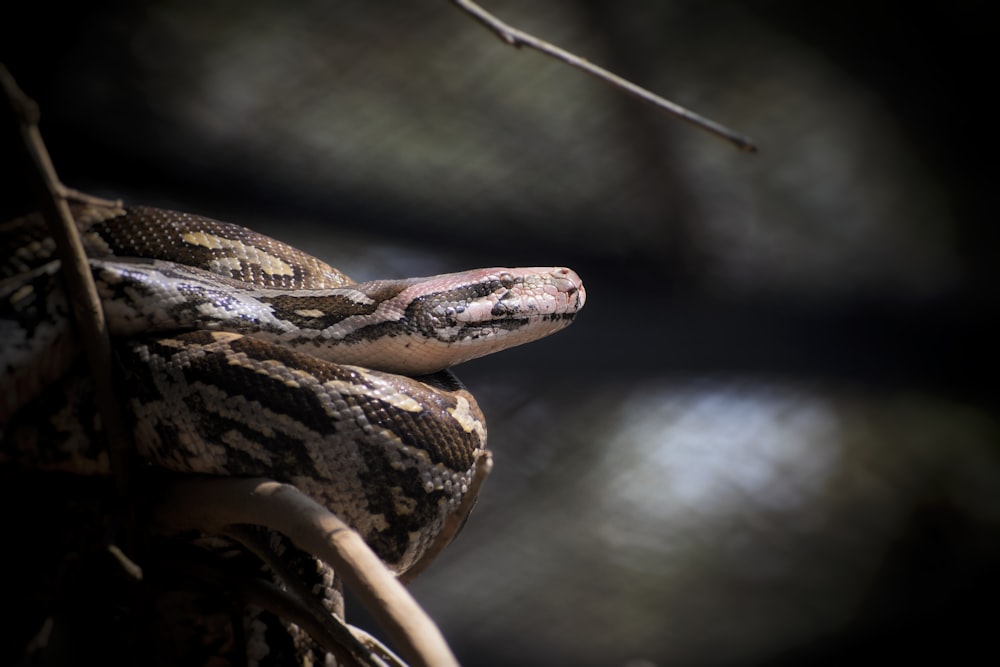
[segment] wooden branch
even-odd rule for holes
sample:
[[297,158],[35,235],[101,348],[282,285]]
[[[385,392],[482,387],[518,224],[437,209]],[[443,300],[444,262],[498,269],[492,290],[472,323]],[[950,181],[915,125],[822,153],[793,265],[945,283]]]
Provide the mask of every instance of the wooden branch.
[[[224,589],[227,595],[275,614],[279,618],[296,624],[325,650],[336,656],[339,664],[351,665],[356,663],[353,655],[345,651],[338,644],[326,642],[325,627],[319,619],[305,609],[295,594],[281,589],[277,585],[256,577],[240,576],[222,567],[204,563],[174,560],[164,563],[153,561],[156,566],[174,571],[199,580],[211,586]],[[357,663],[363,666],[378,663]]]
[[378,667],[382,664],[351,631],[343,621],[325,608],[295,573],[291,571],[281,559],[260,537],[252,527],[245,525],[227,527],[225,535],[237,541],[263,561],[285,585],[290,595],[297,599],[300,610],[300,616],[308,615],[311,619],[312,631],[307,630],[312,638],[331,653],[339,654],[348,653],[361,667]]
[[327,510],[292,486],[265,479],[213,478],[185,477],[172,482],[154,512],[158,528],[168,535],[195,529],[211,533],[225,533],[229,526],[244,524],[262,525],[285,534],[300,548],[330,564],[385,631],[403,658],[412,666],[457,667],[457,662],[436,626],[401,584],[367,546],[359,535]]
[[528,47],[561,61],[677,117],[730,142],[743,151],[754,154],[758,149],[751,139],[727,127],[691,111],[574,54],[537,37],[513,27],[488,12],[471,0],[452,0],[452,2],[498,36],[505,43],[515,48]]
[[[110,462],[119,498],[127,515],[131,493],[129,472],[135,459],[134,448],[114,389],[111,346],[103,311],[86,255],[66,199],[67,190],[59,181],[38,127],[39,111],[36,103],[23,93],[6,67],[0,63],[0,84],[15,121],[28,167],[27,172],[40,210],[56,243],[63,279],[63,285],[73,312],[74,320],[94,380],[96,399],[102,425],[107,436]],[[125,541],[130,542],[134,536],[131,519],[126,515]],[[126,543],[126,552],[132,546]]]
[[385,667],[409,667],[387,647],[379,640],[364,630],[352,625],[347,624],[348,629],[354,634],[358,641],[362,643],[370,653],[380,658],[385,663]]

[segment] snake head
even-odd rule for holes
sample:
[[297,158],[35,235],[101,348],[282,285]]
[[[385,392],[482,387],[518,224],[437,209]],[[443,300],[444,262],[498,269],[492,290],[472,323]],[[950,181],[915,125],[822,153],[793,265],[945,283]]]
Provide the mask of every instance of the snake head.
[[569,325],[585,303],[586,293],[581,280],[573,270],[561,267],[533,267],[529,268],[491,268],[396,281],[375,281],[350,287],[375,305],[369,312],[342,320],[330,334],[336,342],[338,360],[398,373],[419,374],[435,372],[462,362],[544,337]]

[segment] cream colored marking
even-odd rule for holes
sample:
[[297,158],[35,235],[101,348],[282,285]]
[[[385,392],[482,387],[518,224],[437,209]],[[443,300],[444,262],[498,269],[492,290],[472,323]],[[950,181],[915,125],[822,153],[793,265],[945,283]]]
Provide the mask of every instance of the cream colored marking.
[[470,403],[464,396],[456,395],[457,405],[453,408],[447,410],[462,427],[465,432],[470,433],[475,432],[481,442],[485,442],[486,434],[482,420],[477,418],[472,412]]
[[235,257],[224,257],[213,260],[210,262],[213,272],[223,275],[228,275],[232,273],[241,273],[244,269],[244,263],[242,259]]
[[[293,378],[289,377],[290,374],[297,374],[306,379],[311,379],[309,375],[283,365],[276,360],[264,360],[252,359],[242,354],[235,354],[228,361],[229,365],[242,367],[275,381],[279,382],[288,388],[301,388],[301,384]],[[316,380],[311,380],[307,385],[314,385]]]
[[237,256],[248,256],[248,250],[252,250],[253,257],[247,259],[259,265],[264,274],[288,276],[294,275],[294,269],[287,263],[272,255],[251,247],[239,241],[233,240],[202,232],[188,232],[180,236],[185,243],[215,250],[226,248],[237,251]]
[[[97,255],[114,255],[111,247],[100,235],[92,231],[88,231],[83,234],[88,252]],[[98,219],[93,222],[100,222]]]
[[[380,513],[378,514],[370,514],[369,517],[370,524],[377,532],[384,532],[390,528],[390,526],[384,514]],[[402,493],[402,489],[399,487],[390,487],[390,493],[395,496]]]
[[[206,405],[210,405],[212,413],[243,423],[269,439],[279,433],[287,434],[305,443],[309,443],[317,440],[318,434],[298,420],[284,414],[274,412],[256,400],[249,400],[242,396],[229,395],[217,387],[198,382],[195,388],[206,400]],[[250,446],[261,447],[260,443],[249,440]]]
[[[379,383],[374,387],[335,380],[324,382],[323,386],[339,394],[368,397],[373,397],[386,402],[394,407],[407,412],[418,413],[423,410],[423,406],[414,398],[390,386]],[[366,376],[363,369],[358,368],[362,376]]]
[[11,295],[10,300],[14,304],[31,295],[34,291],[33,285],[27,284],[18,289]]
[[187,244],[205,247],[211,249],[219,249],[232,246],[232,241],[213,235],[198,231],[199,232],[188,232],[183,234],[181,238]]
[[[271,453],[257,442],[248,439],[242,434],[234,430],[230,430],[223,433],[221,437],[222,442],[228,446],[232,450],[244,452],[254,459],[259,461],[266,466],[274,466],[274,458]],[[273,437],[273,433],[268,433],[264,432],[265,437]]]
[[244,337],[240,334],[231,332],[219,331],[214,331],[210,333],[216,343],[227,344],[235,340]]
[[399,492],[394,495],[393,499],[396,513],[404,516],[414,514],[417,508],[417,499],[404,496],[400,487],[394,487],[399,489]]
[[293,312],[300,317],[305,317],[318,318],[322,317],[326,314],[322,310],[316,309],[300,309]]

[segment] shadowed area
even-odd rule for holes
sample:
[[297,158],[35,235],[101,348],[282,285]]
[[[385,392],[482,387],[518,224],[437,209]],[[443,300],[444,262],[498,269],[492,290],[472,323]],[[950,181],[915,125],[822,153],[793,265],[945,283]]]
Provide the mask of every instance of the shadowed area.
[[[267,3],[159,2],[60,7],[67,20],[51,24],[52,3],[36,2],[0,28],[0,58],[42,107],[42,130],[62,179],[73,188],[240,223],[317,255],[357,280],[420,276],[485,266],[567,266],[580,273],[588,304],[566,332],[456,369],[485,412],[496,467],[462,535],[412,587],[466,665],[814,665],[920,657],[956,663],[988,645],[986,605],[1000,590],[994,563],[1000,554],[1000,466],[992,318],[997,308],[997,271],[987,108],[956,72],[984,80],[987,21],[976,3],[901,12],[891,3],[781,1],[488,3],[498,16],[749,135],[762,147],[753,157],[537,54],[510,49],[447,3],[345,1],[275,6]],[[14,174],[0,205],[11,216],[27,206]]]

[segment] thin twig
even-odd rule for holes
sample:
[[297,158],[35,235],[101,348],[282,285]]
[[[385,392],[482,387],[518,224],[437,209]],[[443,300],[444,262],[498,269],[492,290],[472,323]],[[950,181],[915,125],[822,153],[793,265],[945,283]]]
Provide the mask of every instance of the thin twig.
[[347,624],[347,628],[352,632],[358,641],[362,643],[370,653],[379,657],[389,667],[410,667],[383,643],[366,631],[356,626]]
[[750,138],[718,123],[689,110],[555,45],[509,25],[470,0],[452,0],[452,2],[497,35],[505,43],[516,48],[528,47],[561,61],[657,107],[677,117],[730,142],[743,151],[753,153],[757,151],[757,147]]
[[305,585],[297,574],[291,570],[271,548],[263,542],[258,533],[247,525],[237,525],[228,527],[224,534],[237,541],[262,560],[281,581],[293,597],[297,598],[303,614],[310,614],[319,633],[310,633],[311,637],[330,652],[335,652],[333,647],[337,647],[337,652],[347,651],[359,665],[371,667],[385,666],[383,662],[371,654],[367,647],[358,640],[343,621],[335,616],[326,609]]
[[122,199],[110,200],[98,197],[61,185],[60,184],[62,197],[69,201],[106,208],[121,208],[123,205]]
[[[118,495],[124,509],[130,496],[129,472],[134,458],[134,449],[114,390],[111,347],[103,311],[87,258],[71,213],[64,197],[71,192],[60,183],[38,128],[39,112],[37,104],[24,93],[4,65],[0,64],[0,84],[17,125],[28,166],[27,172],[36,196],[38,206],[56,243],[65,289],[73,311],[74,319],[94,381],[97,404],[103,427],[108,439],[109,457]],[[132,522],[126,509],[126,543],[133,539]],[[131,550],[131,545],[127,544],[126,552]]]
[[172,482],[156,508],[155,516],[159,529],[167,534],[196,530],[212,533],[224,533],[229,526],[241,524],[262,525],[285,534],[301,549],[328,563],[378,622],[400,654],[410,665],[452,667],[458,664],[437,627],[405,589],[358,535],[329,511],[292,486],[265,479],[209,478],[187,477]]
[[336,656],[340,664],[353,664],[351,655],[343,651],[340,646],[323,644],[324,628],[318,619],[304,609],[296,595],[281,589],[275,584],[256,577],[244,577],[230,571],[223,566],[177,559],[163,563],[154,561],[155,565],[164,569],[180,572],[210,585],[224,590],[228,596],[234,596],[246,603],[271,612],[282,619],[295,624],[311,637],[317,639],[322,648]]
[[111,544],[107,546],[107,550],[120,566],[123,572],[131,579],[135,581],[141,581],[143,578],[143,572],[141,567],[131,559],[115,544]]

